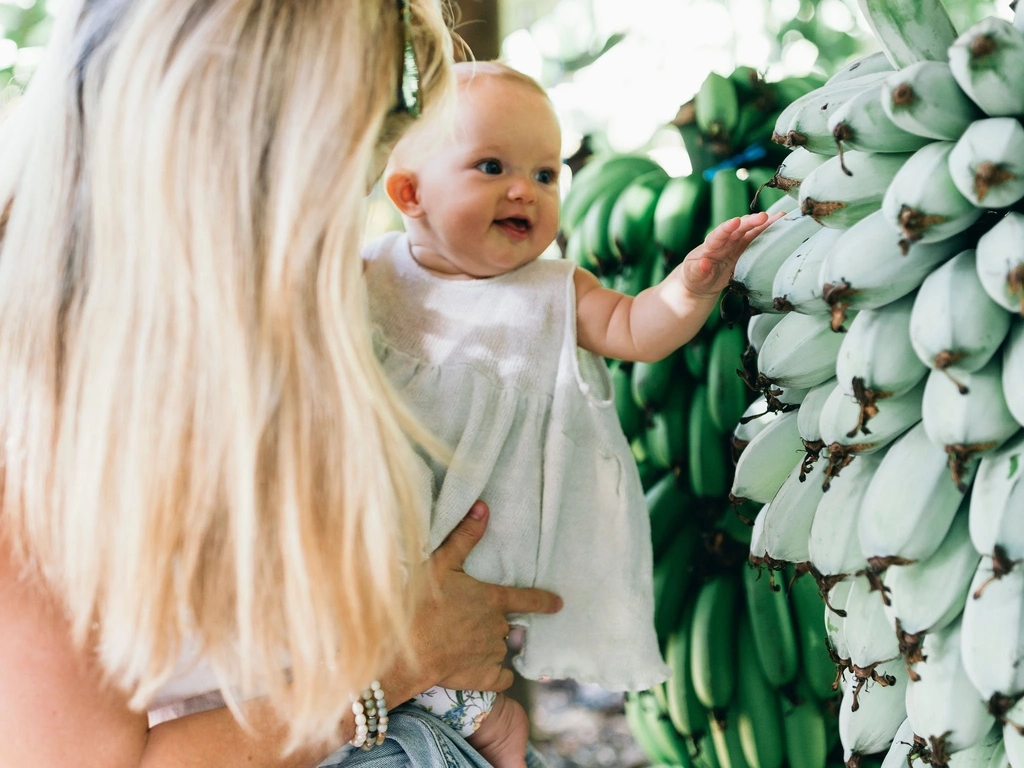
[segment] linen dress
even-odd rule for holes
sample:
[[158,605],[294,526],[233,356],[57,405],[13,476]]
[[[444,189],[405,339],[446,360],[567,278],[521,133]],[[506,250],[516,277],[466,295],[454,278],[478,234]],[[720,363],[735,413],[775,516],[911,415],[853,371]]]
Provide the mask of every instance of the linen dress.
[[453,449],[453,459],[448,468],[424,456],[434,486],[429,548],[438,547],[478,498],[486,501],[491,511],[488,529],[465,563],[465,570],[478,579],[505,585],[546,588],[562,596],[564,607],[558,614],[516,616],[513,623],[526,628],[523,652],[512,662],[526,679],[569,678],[615,690],[646,690],[668,677],[653,627],[652,556],[648,515],[636,466],[616,416],[611,383],[603,359],[577,347],[574,265],[562,260],[538,260],[490,279],[454,280],[438,277],[415,263],[405,233],[389,233],[364,249],[365,276],[376,352],[390,379],[427,428]]

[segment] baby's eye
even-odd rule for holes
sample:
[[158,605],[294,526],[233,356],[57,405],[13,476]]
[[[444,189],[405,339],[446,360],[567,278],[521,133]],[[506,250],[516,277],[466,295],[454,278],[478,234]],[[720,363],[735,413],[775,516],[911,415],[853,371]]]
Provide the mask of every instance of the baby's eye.
[[557,176],[556,172],[550,169],[545,169],[538,172],[535,177],[537,181],[543,184],[548,185],[553,183],[557,180]]
[[498,175],[502,173],[502,166],[499,160],[489,159],[481,162],[475,167],[487,175]]

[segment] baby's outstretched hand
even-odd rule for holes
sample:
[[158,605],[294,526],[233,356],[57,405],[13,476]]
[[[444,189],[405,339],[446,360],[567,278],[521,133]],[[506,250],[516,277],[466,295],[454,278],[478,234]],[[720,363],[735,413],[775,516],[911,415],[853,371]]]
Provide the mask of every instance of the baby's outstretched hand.
[[784,214],[779,213],[771,217],[764,212],[731,219],[719,225],[708,235],[703,243],[688,254],[683,263],[683,277],[686,288],[694,295],[705,296],[714,296],[726,287],[732,276],[735,265],[747,246],[765,229]]

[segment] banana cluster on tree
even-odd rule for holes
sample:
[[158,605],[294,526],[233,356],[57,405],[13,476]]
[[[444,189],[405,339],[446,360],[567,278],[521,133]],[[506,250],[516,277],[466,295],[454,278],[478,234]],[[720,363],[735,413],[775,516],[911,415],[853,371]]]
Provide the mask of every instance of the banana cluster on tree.
[[[627,697],[626,716],[637,741],[654,763],[707,768],[825,768],[838,748],[836,668],[828,653],[817,586],[811,579],[800,579],[788,590],[788,579],[763,577],[746,562],[752,527],[739,516],[754,516],[759,506],[749,505],[733,510],[728,498],[733,472],[733,425],[751,408],[762,414],[767,409],[739,376],[748,347],[744,324],[727,325],[716,311],[693,342],[658,364],[610,362],[618,416],[632,445],[647,492],[655,557],[656,625],[673,678],[661,687]],[[647,157],[632,155],[595,158],[577,174],[563,207],[562,225],[567,257],[596,274],[608,285],[633,295],[662,278],[719,222],[749,212],[752,201],[773,211],[788,198],[782,189],[766,186],[785,150],[768,143],[782,106],[823,82],[800,79],[765,84],[750,68],[740,68],[727,78],[712,74],[676,121],[688,145],[695,172],[673,179]]]
[[843,679],[838,725],[846,763],[855,768],[864,756],[885,752],[884,768],[920,761],[941,768],[1024,768],[1024,339],[1024,10],[1015,23],[989,17],[958,35],[939,0],[860,0],[883,53],[864,58],[782,110],[772,138],[792,150],[771,183],[791,196],[792,211],[769,228],[740,259],[731,288],[753,314],[747,327],[758,354],[747,374],[765,398],[764,414],[735,428],[744,444],[731,489],[733,498],[759,504],[749,558],[772,569],[792,568],[812,574],[826,603],[825,628]]

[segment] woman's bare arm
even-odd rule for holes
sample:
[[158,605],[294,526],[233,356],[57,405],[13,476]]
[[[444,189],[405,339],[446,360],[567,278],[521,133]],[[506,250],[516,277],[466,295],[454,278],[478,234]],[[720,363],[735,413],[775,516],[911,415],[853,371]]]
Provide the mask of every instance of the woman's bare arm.
[[[287,730],[266,702],[258,700],[246,704],[251,733],[242,729],[225,707],[148,727],[147,715],[130,711],[123,693],[104,685],[96,661],[71,644],[67,622],[53,600],[42,589],[19,578],[9,549],[0,537],[0,702],[0,764],[5,768],[37,768],[41,765],[74,765],[78,768],[233,768],[312,768],[352,737],[355,729],[351,714],[339,725],[338,743],[281,756]],[[489,517],[485,504],[473,507],[479,517],[466,517],[431,559],[435,587],[418,614],[413,645],[421,662],[414,668],[399,662],[380,680],[392,707],[433,685],[501,691],[511,683],[511,672],[502,668],[508,613],[556,612],[561,601],[543,590],[505,588],[476,581],[462,571],[462,562],[483,534]]]

